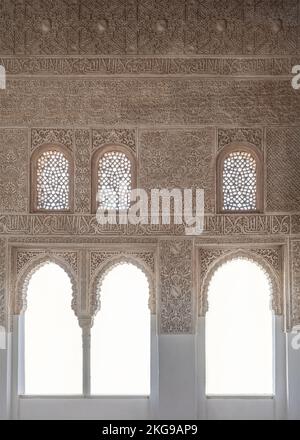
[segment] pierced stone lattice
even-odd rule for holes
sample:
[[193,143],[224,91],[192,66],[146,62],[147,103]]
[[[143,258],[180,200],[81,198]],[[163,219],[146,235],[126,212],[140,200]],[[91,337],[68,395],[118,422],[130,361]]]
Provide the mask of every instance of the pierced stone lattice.
[[39,158],[37,164],[37,209],[56,210],[62,210],[69,209],[69,163],[65,156],[59,151],[52,150],[44,152]]
[[223,177],[222,181],[223,187],[223,210],[234,211],[247,211],[256,209],[256,162],[249,152],[237,151],[230,154],[224,159],[223,170]]
[[99,159],[98,176],[98,191],[101,195],[99,202],[99,207],[103,209],[116,209],[120,210],[129,208],[130,204],[131,176],[131,163],[127,156],[122,152],[114,151],[116,152],[107,152]]

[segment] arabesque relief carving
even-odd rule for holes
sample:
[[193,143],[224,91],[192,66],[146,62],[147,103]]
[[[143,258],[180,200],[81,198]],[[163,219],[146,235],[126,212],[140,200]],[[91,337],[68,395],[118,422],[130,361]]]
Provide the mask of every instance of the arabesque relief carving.
[[[149,305],[152,313],[158,313],[159,331],[166,334],[194,333],[197,313],[201,316],[206,312],[206,285],[195,288],[196,279],[204,280],[221,263],[234,254],[260,263],[268,274],[273,292],[272,307],[276,314],[286,314],[285,321],[293,326],[300,325],[299,261],[300,219],[300,94],[291,88],[291,70],[294,65],[300,64],[299,1],[247,0],[71,0],[11,0],[0,2],[0,64],[6,68],[6,90],[0,90],[0,255],[0,325],[6,325],[13,312],[20,313],[26,306],[26,284],[37,267],[49,261],[57,261],[73,279],[73,308],[82,326],[89,325],[101,302],[101,279],[114,264],[133,261],[146,273],[150,288]],[[92,211],[92,159],[94,152],[108,145],[119,145],[131,151],[136,160],[136,179],[138,186],[148,192],[153,188],[202,188],[205,192],[204,232],[187,238],[184,226],[175,224],[100,225]],[[261,152],[264,173],[262,209],[257,213],[217,214],[216,156],[229,144],[254,145]],[[52,144],[67,148],[72,160],[72,209],[70,213],[31,213],[30,158],[40,146]],[[284,291],[282,279],[290,279],[290,305],[283,310]],[[194,265],[194,250],[201,247],[200,267]]]

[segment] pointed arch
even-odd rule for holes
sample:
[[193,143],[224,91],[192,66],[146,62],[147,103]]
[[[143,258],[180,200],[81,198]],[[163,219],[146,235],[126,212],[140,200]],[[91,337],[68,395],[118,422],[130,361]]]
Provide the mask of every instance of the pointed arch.
[[154,275],[150,268],[146,265],[144,261],[140,259],[135,255],[118,255],[108,259],[100,266],[95,274],[91,283],[90,296],[90,310],[91,316],[95,316],[101,307],[101,287],[104,279],[108,273],[116,267],[121,264],[131,264],[135,266],[143,272],[148,282],[149,292],[149,296],[148,305],[150,310],[152,314],[156,314],[156,299],[154,281]]
[[208,291],[210,283],[216,271],[225,264],[230,261],[237,259],[242,259],[250,261],[259,266],[264,272],[270,285],[271,297],[270,306],[276,315],[281,315],[283,311],[283,303],[281,291],[282,286],[278,277],[271,265],[261,256],[247,249],[235,249],[224,254],[214,260],[208,267],[203,279],[201,280],[200,289],[198,300],[198,312],[199,316],[204,316],[208,310]]
[[12,309],[13,309],[15,315],[18,315],[26,311],[27,303],[27,295],[28,287],[30,280],[35,273],[42,267],[47,264],[53,263],[59,266],[68,276],[70,280],[72,288],[72,300],[71,307],[77,317],[77,298],[78,296],[77,279],[76,275],[73,270],[65,260],[55,255],[46,254],[46,255],[36,257],[29,262],[22,270],[17,279],[16,284],[14,297]]

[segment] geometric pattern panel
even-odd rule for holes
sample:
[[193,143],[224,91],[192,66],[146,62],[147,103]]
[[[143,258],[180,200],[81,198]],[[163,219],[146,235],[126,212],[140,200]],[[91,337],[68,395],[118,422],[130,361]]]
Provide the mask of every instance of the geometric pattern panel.
[[266,136],[267,150],[266,160],[267,168],[267,211],[300,211],[300,128],[275,128],[268,128]]
[[140,162],[139,179],[140,187],[150,191],[153,188],[195,188],[204,189],[205,206],[206,212],[213,212],[214,208],[214,147],[215,141],[214,130],[209,128],[194,130],[143,130],[140,134],[140,143],[139,148]]
[[0,132],[0,212],[7,212],[11,213],[16,212],[28,212],[28,155],[28,137],[27,130],[19,129],[1,129]]
[[12,0],[0,2],[0,50],[2,54],[38,55],[131,54],[210,54],[254,54],[294,54],[299,51],[298,24],[299,14],[296,0],[275,1],[271,0],[256,1],[240,0],[74,0],[70,1],[54,0]]

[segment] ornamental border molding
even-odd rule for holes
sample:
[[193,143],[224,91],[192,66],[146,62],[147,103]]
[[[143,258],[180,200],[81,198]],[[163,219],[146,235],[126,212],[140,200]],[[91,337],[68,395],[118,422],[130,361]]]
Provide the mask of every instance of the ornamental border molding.
[[[204,316],[208,310],[208,295],[209,285],[216,271],[220,269],[226,263],[234,259],[241,259],[251,261],[260,267],[266,275],[270,286],[271,294],[271,308],[276,315],[283,315],[283,281],[282,252],[281,247],[271,249],[278,251],[278,260],[272,263],[269,255],[264,256],[264,251],[268,251],[272,248],[240,248],[236,249],[228,248],[209,248],[205,247],[198,250],[199,260],[199,277],[201,277],[199,281],[198,295],[198,316]],[[201,261],[201,250],[206,251],[207,255]]]
[[[68,276],[70,280],[72,288],[72,300],[71,307],[77,317],[78,317],[78,294],[79,296],[78,287],[78,277],[76,272],[70,264],[68,258],[65,258],[63,254],[67,254],[68,251],[40,251],[27,251],[30,255],[23,267],[19,271],[17,270],[18,264],[18,250],[14,250],[13,256],[15,264],[14,263],[13,293],[11,301],[11,307],[12,313],[18,315],[26,311],[27,303],[27,295],[28,285],[32,276],[39,269],[45,265],[52,262],[56,264],[62,268]],[[21,249],[22,255],[27,252]]]
[[[0,235],[45,236],[49,235],[56,236],[68,235],[97,236],[137,236],[185,236],[185,229],[184,225],[177,225],[172,223],[169,225],[130,225],[99,225],[95,215],[87,214],[10,214],[2,214],[0,217]],[[260,235],[287,235],[291,233],[299,233],[300,214],[289,215],[291,214],[276,214],[227,214],[221,215],[207,214],[204,218],[204,233],[200,236],[219,235],[228,235],[232,236],[243,235],[247,236]]]
[[[101,263],[99,263],[98,267],[93,269],[93,274],[90,279],[89,298],[90,302],[89,313],[93,318],[101,308],[101,289],[103,281],[106,276],[112,269],[121,264],[132,264],[139,268],[145,275],[147,279],[149,287],[149,301],[148,303],[151,314],[156,314],[156,296],[155,273],[149,264],[141,257],[142,253],[140,252],[112,252],[100,251],[96,253],[101,254]],[[153,251],[153,263],[155,260],[155,251]]]
[[9,76],[18,77],[25,75],[45,75],[62,76],[66,75],[103,76],[134,76],[151,75],[155,76],[164,75],[184,75],[241,76],[245,77],[254,75],[275,76],[289,76],[293,66],[299,63],[299,58],[292,56],[277,56],[271,57],[267,56],[241,57],[228,56],[217,57],[200,55],[196,57],[190,56],[138,56],[90,56],[86,55],[78,56],[12,56],[8,55],[0,57],[0,64],[4,66]]

